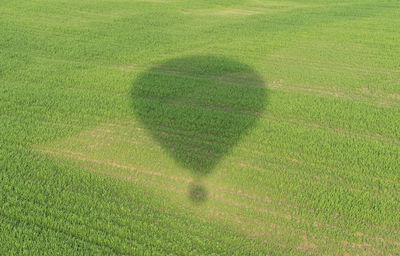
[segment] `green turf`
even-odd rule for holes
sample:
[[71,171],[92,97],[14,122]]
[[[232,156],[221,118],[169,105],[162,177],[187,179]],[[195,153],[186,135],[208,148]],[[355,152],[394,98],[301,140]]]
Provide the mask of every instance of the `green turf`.
[[53,0],[14,1],[2,0],[0,6],[0,255],[323,255],[399,255],[400,251],[400,4],[397,0],[322,0],[266,1],[155,0],[69,1]]

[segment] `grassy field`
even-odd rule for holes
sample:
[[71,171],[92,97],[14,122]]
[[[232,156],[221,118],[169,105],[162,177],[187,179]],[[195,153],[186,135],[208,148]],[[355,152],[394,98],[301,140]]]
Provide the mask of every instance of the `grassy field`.
[[0,255],[323,255],[400,255],[400,2],[396,0],[297,0],[288,1],[248,0],[213,1],[209,0],[34,0],[30,1],[2,0],[0,4]]

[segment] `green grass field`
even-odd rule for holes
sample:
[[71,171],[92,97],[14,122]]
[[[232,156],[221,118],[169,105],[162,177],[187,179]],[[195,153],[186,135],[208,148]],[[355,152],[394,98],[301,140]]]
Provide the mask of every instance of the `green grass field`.
[[257,0],[86,0],[1,0],[0,5],[0,255],[400,255],[400,2],[396,0],[303,0],[281,1]]

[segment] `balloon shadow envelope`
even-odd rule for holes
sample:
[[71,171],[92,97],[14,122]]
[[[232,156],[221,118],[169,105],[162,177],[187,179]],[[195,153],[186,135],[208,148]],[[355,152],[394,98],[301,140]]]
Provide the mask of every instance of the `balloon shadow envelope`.
[[136,118],[143,124],[154,139],[182,166],[191,171],[197,178],[212,171],[217,163],[249,132],[263,113],[267,100],[267,89],[261,77],[247,65],[226,57],[209,56],[189,56],[168,60],[145,71],[134,81],[131,92],[132,107]]

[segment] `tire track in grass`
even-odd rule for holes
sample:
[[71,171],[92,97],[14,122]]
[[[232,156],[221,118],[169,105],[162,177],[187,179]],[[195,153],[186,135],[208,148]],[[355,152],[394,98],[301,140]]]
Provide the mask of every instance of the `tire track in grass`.
[[[300,124],[309,128],[315,128],[322,131],[329,131],[334,132],[337,134],[351,138],[351,137],[371,139],[376,141],[387,142],[391,144],[399,143],[400,145],[400,140],[397,138],[392,138],[384,136],[379,134],[375,134],[375,135],[357,132],[342,128],[338,128],[332,127],[327,124],[323,124],[290,117],[291,118],[284,118],[274,115],[262,115],[262,117],[276,123],[280,123],[283,121],[289,124],[297,126]],[[208,133],[206,134],[202,134],[202,136],[190,135],[184,134],[191,131],[183,129],[179,130],[176,129],[172,130],[168,127],[163,126],[159,126],[160,130],[153,130],[153,132],[157,132],[162,133],[166,136],[184,137],[185,139],[201,141],[205,140],[210,143],[217,143],[222,145],[226,144],[221,139],[229,139],[227,138]],[[134,128],[138,131],[142,131],[142,128]],[[148,136],[144,136],[144,138],[152,139]],[[120,126],[121,128],[124,126]]]
[[[271,231],[271,227],[267,230],[263,229],[263,233],[259,233],[260,231],[252,230],[248,231],[249,220],[252,226],[261,227],[265,226],[265,222],[252,219],[251,221],[247,218],[234,213],[220,210],[214,211],[210,210],[212,215],[220,219],[227,220],[224,218],[229,216],[241,226],[241,230],[247,234],[252,234],[259,238],[263,238],[264,243],[270,242],[270,240],[265,240],[266,235],[271,239],[276,238],[276,234],[272,237],[268,235]],[[234,201],[225,199],[221,194],[215,194],[210,192],[210,197],[227,205],[244,208],[244,209],[256,211],[279,218],[284,218],[287,220],[292,220],[291,216],[266,209],[252,207],[248,205],[235,202]],[[140,171],[138,172],[137,169],[130,166],[126,166],[113,163],[106,163],[96,160],[85,158],[84,159],[73,156],[73,158],[88,162],[92,161],[98,164],[123,169],[127,169],[134,173],[143,173],[156,176],[162,178],[168,178],[175,181],[178,180],[182,180],[186,183],[190,183],[190,179],[179,179],[166,175],[162,175],[158,172]],[[142,184],[150,185],[155,188],[160,188],[160,184],[152,181],[135,178],[125,175],[117,174],[113,174],[93,168],[78,166],[79,168],[83,168],[94,172],[106,175],[111,177],[123,179],[133,182],[140,182]],[[162,189],[163,189],[184,195],[187,191],[183,189],[179,189],[175,186],[171,185],[167,186],[163,185]],[[66,157],[71,157],[71,152],[67,153],[63,152],[44,152],[47,153],[54,154]],[[280,229],[279,235],[283,235],[282,226],[274,223],[268,223],[273,227]],[[224,188],[218,187],[218,190],[226,192],[230,190]],[[230,192],[234,192],[236,194],[243,194],[232,189]],[[277,243],[283,248],[286,248],[286,245]],[[297,228],[297,231],[305,232],[302,230]]]
[[[344,99],[352,101],[370,101],[371,97],[375,99],[373,103],[377,106],[394,107],[400,106],[399,95],[392,93],[386,94],[382,91],[377,89],[372,91],[361,88],[352,88],[349,92],[349,88],[345,86],[339,86],[334,90],[330,90],[325,87],[310,87],[292,86],[284,84],[282,79],[277,81],[267,82],[263,84],[251,84],[245,79],[248,74],[244,74],[241,76],[236,76],[222,75],[218,76],[214,75],[199,75],[189,74],[175,70],[169,69],[156,69],[151,72],[160,73],[171,74],[171,75],[210,80],[211,79],[217,82],[222,82],[236,84],[244,86],[249,86],[247,85],[266,87],[268,88],[290,92],[298,92],[308,94],[318,95]],[[147,69],[145,66],[140,66],[133,65],[129,66],[122,66],[112,67],[124,71],[143,71]],[[325,67],[325,70],[333,71],[331,67]],[[320,65],[314,67],[323,68]],[[368,73],[369,69],[364,71]],[[391,72],[400,72],[396,70]]]
[[[270,114],[251,113],[243,111],[242,110],[241,114],[251,114],[249,115],[257,114],[263,119],[271,121],[275,121],[276,123],[284,121],[284,122],[291,123],[296,125],[301,124],[311,128],[317,128],[321,130],[326,130],[333,131],[344,136],[352,136],[356,137],[372,139],[378,141],[385,141],[391,143],[400,143],[400,139],[393,137],[389,137],[378,134],[374,134],[362,133],[358,131],[354,131],[341,127],[332,127],[331,125],[315,122],[305,120],[292,117],[283,117],[278,115]],[[100,123],[100,126],[106,125],[121,128],[130,128],[127,124],[135,126],[139,124],[138,122],[130,120],[124,119],[113,119],[113,123],[108,122],[104,122]],[[172,134],[180,135],[181,133],[190,132],[192,131],[182,129],[184,128],[171,130],[171,128],[162,125],[158,125],[159,130],[165,132]],[[217,141],[222,138],[227,139],[229,138],[218,135],[208,133],[206,134],[201,134],[201,137],[197,137],[198,139],[203,140],[205,136],[211,137]],[[77,120],[75,124],[52,123],[48,121],[43,121],[43,123],[51,125],[60,126],[66,125],[67,126],[79,126],[79,120]],[[137,131],[141,131],[142,127],[134,127]],[[226,111],[230,111],[225,108],[224,109]],[[179,104],[183,104],[181,101]],[[200,105],[195,107],[201,107]],[[158,132],[155,129],[154,132]],[[114,123],[116,122],[120,124]],[[195,136],[191,136],[194,138]]]
[[[291,118],[289,119],[284,119],[289,123],[298,126],[299,124],[306,125],[310,128],[326,131],[327,130],[335,133],[341,136],[361,138],[373,139],[377,141],[387,142],[391,144],[399,142],[398,140],[390,138],[385,137],[380,135],[372,136],[367,134],[363,134],[355,132],[349,132],[339,128],[330,128],[326,125],[321,125],[317,123],[310,123],[297,119]],[[199,137],[191,135],[189,136],[185,134],[177,132],[172,132],[168,129],[163,129],[158,132],[167,138],[169,136],[182,138],[186,141],[191,141],[204,142],[221,146],[224,146],[224,142],[218,139],[218,137],[214,135],[212,136],[212,140],[208,140],[206,135]],[[381,180],[386,181],[394,182],[396,181],[381,178],[373,175],[367,175],[372,178]],[[286,157],[278,155],[275,153],[272,157],[278,157],[286,159],[293,160],[293,159]],[[151,141],[150,137],[141,135],[140,139],[147,139],[147,141]],[[245,147],[238,145],[239,149],[246,151],[247,147]],[[275,120],[275,115],[274,118],[270,118],[275,122],[280,123],[281,120]],[[190,143],[186,143],[185,145],[190,148],[193,145]],[[326,165],[319,165],[331,169],[333,168]],[[135,128],[139,131],[141,131],[141,128]],[[315,165],[315,163],[309,162],[309,164]],[[253,152],[259,154],[262,152]],[[170,142],[173,144],[173,140]],[[113,135],[117,133],[113,133]],[[155,132],[159,131],[152,131]]]
[[[288,220],[294,220],[298,223],[307,221],[285,214],[279,214],[276,212],[270,210],[259,208],[249,207],[248,205],[239,203],[224,199],[221,195],[210,193],[210,197],[223,203],[231,205],[235,207],[242,207],[242,208],[255,210],[276,217],[284,218]],[[247,217],[242,217],[234,213],[219,210],[215,211],[211,210],[212,212],[211,214],[217,217],[224,219],[225,216],[233,216],[233,219],[237,221],[238,224],[247,226],[246,223]],[[310,249],[317,249],[316,245],[309,242],[307,238],[306,231],[302,229],[295,228],[294,230],[298,233],[302,233],[303,235],[304,244],[299,245],[296,249],[306,251]],[[344,240],[341,242],[346,246],[344,247],[361,249],[365,246],[368,247],[372,247],[372,245],[364,243],[363,245],[355,243],[348,242]],[[314,227],[319,227],[324,226],[330,229],[334,229],[337,231],[342,230],[338,227],[333,225],[327,224],[322,224],[317,222],[309,223],[308,224]],[[172,191],[175,193],[185,194],[187,192],[183,189],[179,189],[175,186],[170,185],[170,186],[162,188],[171,192]],[[265,231],[261,233],[251,229],[251,233],[260,238],[269,232],[273,232],[271,228],[267,230],[263,229]],[[280,230],[278,235],[282,235],[282,226],[274,223],[269,223],[270,227],[277,228]],[[145,183],[159,189],[160,184],[155,182],[149,181],[145,181]],[[253,220],[253,225],[255,221],[257,226],[261,226],[265,225],[265,222],[258,222]],[[117,176],[121,178],[133,181],[130,176]],[[95,172],[99,172],[98,170],[91,168],[84,168]],[[106,172],[101,172],[101,173],[112,177],[116,177]],[[240,229],[244,232],[249,233],[244,226]],[[389,240],[388,242],[395,245],[397,242]],[[277,244],[286,249],[286,244]],[[373,237],[369,237],[375,240],[380,240],[380,238]],[[267,238],[265,241],[266,243],[271,242]],[[380,251],[374,248],[370,248],[378,252]],[[328,236],[323,239],[328,241]],[[138,179],[135,179],[135,183],[139,181]],[[364,234],[365,238],[369,235]],[[235,192],[240,194],[239,190]],[[331,241],[334,241],[333,237]],[[140,182],[143,183],[143,180]]]
[[371,67],[355,65],[346,64],[342,62],[325,61],[321,61],[310,59],[299,57],[294,57],[286,55],[276,54],[270,54],[266,56],[287,61],[291,61],[297,64],[302,65],[307,65],[313,67],[324,67],[330,70],[334,69],[338,70],[339,69],[343,69],[351,71],[360,71],[367,74],[371,72],[378,72],[386,74],[400,73],[400,69],[394,69],[375,67]]
[[[296,170],[292,168],[288,168],[288,166],[283,164],[282,160],[290,162],[299,165],[310,165],[317,168],[322,168],[326,170],[330,170],[331,178],[333,173],[338,174],[338,172],[342,173],[346,175],[350,174],[354,177],[361,174],[361,172],[352,169],[342,170],[342,168],[338,168],[333,165],[329,165],[321,163],[316,163],[306,159],[294,159],[275,152],[262,152],[258,150],[249,148],[248,145],[238,145],[236,150],[249,153],[254,156],[268,156],[269,159],[280,159],[274,164],[269,161],[269,165],[274,165],[274,168],[283,168],[296,174]],[[108,147],[112,146],[111,143],[117,143],[119,135],[115,136],[117,133],[113,130],[105,129],[101,127],[92,132],[88,133],[96,137],[96,143],[89,144],[88,148],[92,150],[98,147]],[[131,143],[135,145],[136,151],[138,151],[142,140],[150,141],[150,138],[139,134],[146,134],[141,132],[142,128],[135,128],[139,133],[138,137],[127,141],[124,140],[124,136],[120,137],[124,144]],[[396,180],[386,179],[370,174],[362,173],[362,176],[377,181],[381,181],[387,183],[396,184]],[[113,136],[113,141],[107,143],[107,140],[103,140],[105,135]],[[191,141],[192,137],[190,136],[179,135],[186,141]],[[260,171],[269,171],[260,167],[254,166]],[[191,148],[193,146],[191,143],[187,143],[185,147]],[[160,152],[161,148],[158,146],[151,150],[156,150]],[[345,181],[340,175],[335,175],[335,177]],[[358,189],[350,187],[349,190],[356,191]],[[99,140],[99,135],[104,136]],[[195,138],[195,142],[201,139]],[[127,127],[130,131],[133,128]],[[390,196],[394,197],[393,192]],[[127,136],[131,134],[128,131]],[[84,132],[82,136],[86,136]],[[222,143],[218,142],[222,147]],[[213,140],[211,143],[215,143]],[[361,194],[361,191],[357,192]]]
[[[143,128],[135,127],[137,128],[132,127],[137,131],[140,132],[136,140],[131,138],[127,141],[124,140],[124,136],[117,134],[114,130],[112,131],[107,128],[97,128],[94,132],[90,132],[91,136],[102,137],[101,141],[96,141],[97,144],[90,145],[90,147],[95,149],[96,145],[101,145],[101,142],[106,133],[111,135],[114,143],[119,137],[125,143],[127,142],[135,144],[137,150],[141,140],[151,141],[150,137],[141,134],[146,134],[141,132]],[[273,152],[263,152],[255,150],[251,151],[253,155],[269,156],[275,159],[277,158],[291,161],[292,162],[299,162],[299,159],[294,159],[277,154]],[[160,131],[166,136],[180,137],[186,141],[202,141],[199,137],[192,136],[188,136],[183,134],[171,133],[165,133],[164,131]],[[301,162],[309,164],[316,167],[321,167],[326,168],[331,170],[342,171],[342,170],[335,167],[313,162],[301,160]],[[396,182],[393,180],[383,179],[379,177],[373,175],[363,174],[373,179],[382,181],[387,182]],[[249,153],[248,146],[238,145],[238,149]],[[133,129],[131,127],[125,126],[105,124],[106,126],[110,126],[115,127],[115,126],[127,128],[127,130],[131,131]],[[222,146],[224,145],[223,142],[210,141],[210,143],[215,144]],[[312,127],[325,130],[325,127],[317,126],[313,124]],[[190,143],[186,143],[186,147],[190,147],[194,146]],[[297,124],[300,121],[294,120],[289,120],[292,122]],[[130,136],[131,132],[127,132],[123,135]],[[203,135],[202,142],[207,141]],[[351,170],[347,170],[346,172],[350,171],[352,174],[355,171]],[[214,135],[213,139],[217,138]],[[109,146],[111,144],[106,144]],[[160,150],[160,147],[157,149]],[[174,143],[172,139],[172,143]]]

